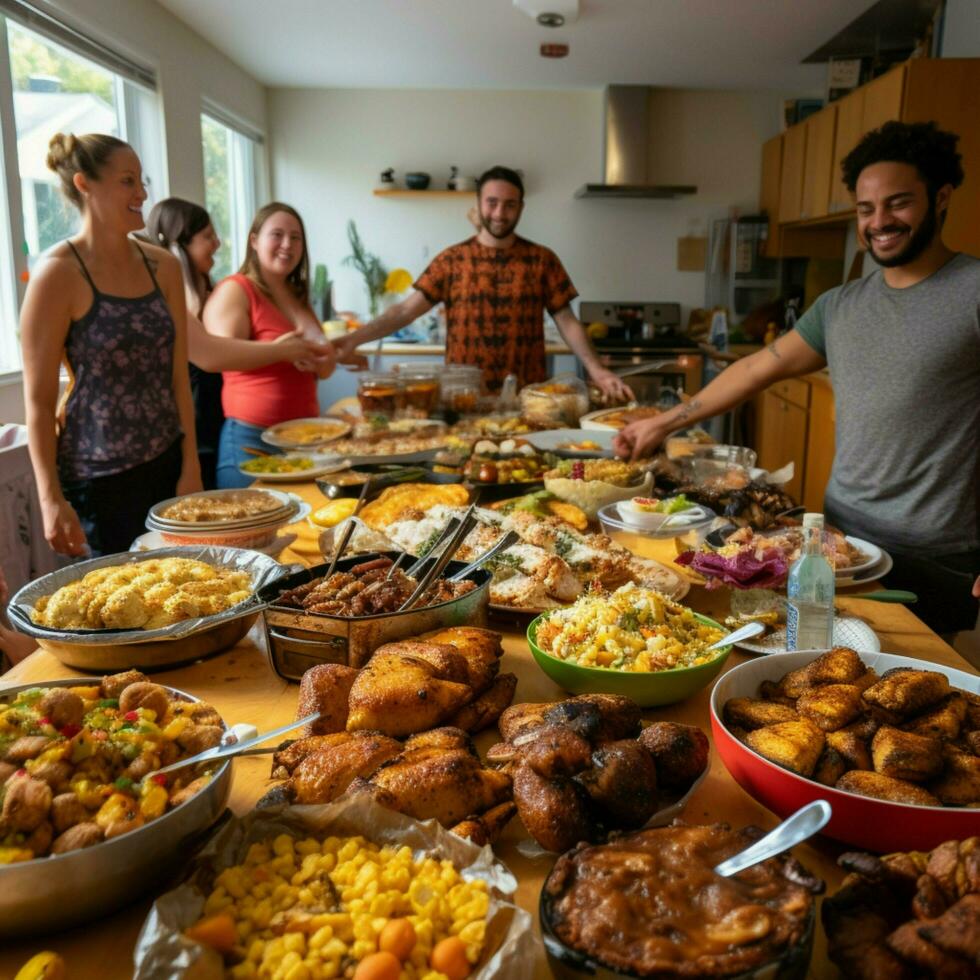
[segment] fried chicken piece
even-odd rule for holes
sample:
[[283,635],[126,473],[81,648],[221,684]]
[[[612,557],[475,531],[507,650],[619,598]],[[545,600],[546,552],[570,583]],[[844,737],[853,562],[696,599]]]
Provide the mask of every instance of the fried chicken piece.
[[868,704],[874,705],[905,718],[915,715],[934,705],[950,693],[950,686],[946,676],[938,672],[906,668],[896,668],[886,672],[878,683],[865,690],[863,697]]
[[825,748],[818,761],[811,778],[820,783],[827,786],[834,786],[840,778],[848,769],[848,763],[838,751],[828,744]]
[[520,756],[522,763],[530,767],[543,778],[548,779],[564,776],[571,776],[588,768],[592,763],[592,745],[568,726],[555,724],[543,727],[536,732],[534,740],[526,743],[520,749]]
[[958,738],[967,714],[967,701],[959,691],[953,691],[929,711],[913,719],[904,726],[907,731],[945,741],[954,741]]
[[947,841],[930,851],[924,871],[927,875],[934,880],[950,904],[967,894],[980,892],[980,838],[973,837],[960,841]]
[[867,742],[854,731],[846,728],[839,731],[827,733],[826,738],[827,745],[835,750],[845,759],[849,768],[857,770],[873,770],[873,765],[871,756]]
[[891,802],[930,806],[941,806],[940,801],[930,793],[915,784],[883,775],[876,772],[853,770],[844,774],[837,782],[836,789]]
[[949,903],[936,879],[927,874],[923,874],[918,877],[916,893],[912,900],[912,910],[914,918],[920,920],[934,919],[941,915],[948,907]]
[[843,727],[840,731],[850,734],[854,734],[857,738],[869,743],[883,722],[871,713],[866,713],[850,724]]
[[454,726],[444,726],[413,735],[407,739],[404,745],[404,753],[415,753],[431,750],[450,750],[463,749],[476,756],[476,750],[473,740],[466,731]]
[[506,801],[488,810],[483,814],[468,818],[450,828],[452,832],[471,841],[478,846],[483,846],[495,843],[507,824],[517,812],[516,804],[512,801]]
[[966,730],[971,731],[980,730],[980,695],[967,691],[960,691],[967,703],[967,711],[964,726]]
[[464,706],[453,716],[446,720],[448,724],[472,733],[476,733],[494,724],[513,699],[517,683],[517,675],[510,673],[498,675],[488,688],[484,690],[472,701]]
[[435,818],[444,826],[451,827],[472,814],[483,812],[511,798],[512,780],[506,773],[484,768],[478,757],[464,749],[448,749],[415,760],[395,758],[376,771],[369,781],[386,792],[392,808],[420,820]]
[[319,711],[321,718],[307,725],[305,730],[308,735],[323,735],[345,731],[349,710],[349,694],[359,670],[340,664],[328,663],[317,665],[305,671],[300,682],[297,710],[297,720]]
[[642,826],[658,808],[657,771],[651,755],[638,740],[625,739],[600,745],[592,753],[591,766],[577,776],[576,780],[585,790],[602,815],[602,819],[618,829],[623,828],[630,829]]
[[969,975],[963,971],[967,965],[960,957],[948,955],[920,935],[924,927],[918,921],[908,921],[898,927],[885,940],[886,946],[903,960],[914,967],[916,977],[928,977],[937,980],[964,980]]
[[[933,922],[919,927],[918,934],[922,939],[930,942],[945,953],[957,957],[961,957],[974,969],[980,972],[980,894],[970,894],[963,897]],[[960,964],[962,969],[963,963],[961,959]]]
[[382,763],[397,756],[402,750],[401,743],[380,734],[353,733],[344,735],[345,740],[307,756],[297,765],[292,774],[290,785],[294,801],[301,804],[323,804],[331,802],[343,794],[353,780],[359,776],[366,777],[374,773]]
[[343,744],[351,737],[345,732],[313,736],[307,736],[293,741],[275,752],[272,759],[272,778],[284,778],[290,775],[295,769],[306,757],[319,751],[326,750],[336,745]]
[[493,631],[475,627],[452,627],[421,635],[418,639],[435,644],[450,645],[459,651],[466,661],[466,681],[477,695],[488,689],[497,675],[503,651],[500,634]]
[[861,691],[856,685],[838,684],[827,684],[804,692],[796,702],[797,711],[800,716],[810,720],[825,732],[833,731],[845,726],[859,716],[862,711]]
[[653,722],[640,733],[638,741],[650,754],[654,762],[658,785],[663,788],[679,790],[689,788],[708,766],[709,756],[709,742],[705,733],[695,726],[672,722]]
[[825,744],[825,734],[807,718],[796,721],[784,722],[749,732],[745,740],[747,745],[765,758],[802,776],[808,777],[812,775]]
[[941,774],[927,787],[947,806],[966,806],[980,802],[980,760],[977,756],[960,751],[948,745],[944,747],[941,759]]
[[779,683],[770,680],[766,680],[760,683],[759,694],[761,699],[783,705],[791,708],[795,708],[795,700],[787,697],[783,694]]
[[[980,731],[973,731],[965,734],[961,740],[965,748],[974,755],[980,755]],[[0,783],[2,783],[2,777],[0,777]]]
[[544,715],[553,705],[549,703],[518,703],[510,706],[503,711],[498,721],[498,729],[505,742],[514,742],[521,736],[545,725]]
[[518,812],[527,831],[541,847],[553,852],[563,852],[581,841],[591,839],[594,832],[586,792],[572,779],[544,779],[529,766],[520,764],[514,773],[513,794]]
[[943,766],[941,742],[937,739],[902,731],[890,726],[881,726],[876,733],[871,744],[873,766],[876,772],[897,779],[913,782],[923,782],[938,774]]
[[365,730],[379,731],[392,736],[402,736],[432,728],[453,714],[472,698],[472,689],[467,685],[442,679],[430,660],[394,651],[395,644],[389,644],[377,652],[354,680],[349,697],[348,731]]
[[448,644],[439,644],[414,640],[405,640],[382,646],[375,652],[375,656],[406,655],[420,659],[430,664],[434,668],[435,674],[439,679],[459,684],[469,684],[467,664],[466,660],[456,648]]
[[546,724],[566,724],[594,744],[628,738],[635,738],[641,731],[641,709],[632,699],[620,695],[596,693],[577,696],[550,706],[543,716]]
[[867,668],[856,652],[848,648],[838,647],[827,652],[803,667],[789,672],[782,679],[779,684],[780,691],[783,696],[795,699],[800,697],[808,689],[826,684],[851,684],[866,673]]
[[729,727],[737,726],[747,730],[752,730],[774,724],[799,720],[799,716],[795,708],[765,700],[743,697],[729,699],[724,705],[724,720]]

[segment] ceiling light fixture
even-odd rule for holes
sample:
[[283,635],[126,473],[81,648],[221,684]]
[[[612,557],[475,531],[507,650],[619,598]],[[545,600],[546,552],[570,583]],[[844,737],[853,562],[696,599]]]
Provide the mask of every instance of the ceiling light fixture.
[[513,6],[518,10],[535,21],[541,26],[551,28],[558,28],[571,24],[578,18],[579,10],[579,0],[513,0]]

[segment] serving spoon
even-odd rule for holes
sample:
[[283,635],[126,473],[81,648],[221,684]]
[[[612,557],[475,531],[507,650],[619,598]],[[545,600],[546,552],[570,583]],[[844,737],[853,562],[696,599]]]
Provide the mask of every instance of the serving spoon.
[[817,833],[828,823],[832,815],[832,808],[826,800],[816,800],[806,805],[784,820],[770,832],[742,851],[715,866],[714,872],[723,877],[731,877],[754,865],[783,853]]
[[733,645],[759,635],[765,631],[766,627],[764,623],[757,621],[752,621],[722,637],[721,639],[710,645],[707,649],[710,650],[718,649],[725,646]]

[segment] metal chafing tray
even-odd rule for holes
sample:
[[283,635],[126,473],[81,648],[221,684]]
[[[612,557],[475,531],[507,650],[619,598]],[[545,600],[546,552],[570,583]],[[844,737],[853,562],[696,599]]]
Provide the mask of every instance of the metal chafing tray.
[[[299,680],[310,667],[325,663],[336,663],[361,668],[380,645],[444,627],[463,625],[486,626],[491,573],[481,569],[467,576],[478,586],[466,595],[448,602],[407,611],[362,617],[338,617],[277,605],[275,601],[282,592],[304,584],[324,574],[329,566],[325,563],[302,570],[269,584],[259,592],[259,600],[265,604],[262,614],[271,663],[278,674],[288,680]],[[337,564],[337,571],[343,571],[376,557],[379,552],[342,558]],[[466,567],[464,562],[451,561],[443,574],[450,576]],[[395,559],[399,552],[385,552],[379,554]]]

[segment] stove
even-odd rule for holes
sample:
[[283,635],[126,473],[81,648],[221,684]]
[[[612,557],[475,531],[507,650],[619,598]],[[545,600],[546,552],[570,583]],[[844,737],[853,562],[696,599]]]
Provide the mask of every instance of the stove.
[[654,403],[674,397],[676,393],[692,394],[701,388],[703,360],[698,343],[681,333],[681,309],[679,303],[669,302],[617,301],[600,302],[583,300],[579,307],[579,318],[583,324],[601,323],[607,326],[606,336],[592,337],[592,342],[602,363],[617,373],[628,372],[627,381],[641,403]]

